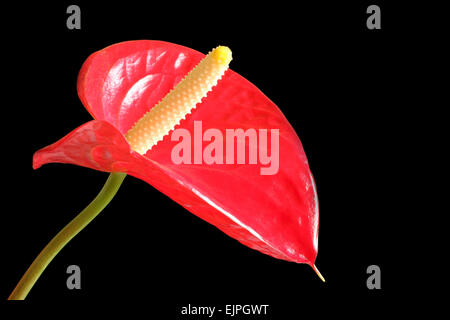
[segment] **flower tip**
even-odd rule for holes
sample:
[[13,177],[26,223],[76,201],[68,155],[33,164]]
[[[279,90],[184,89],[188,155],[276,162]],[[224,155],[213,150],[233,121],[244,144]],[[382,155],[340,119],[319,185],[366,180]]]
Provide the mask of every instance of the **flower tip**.
[[226,46],[219,46],[213,50],[212,55],[219,64],[225,66],[229,64],[231,62],[232,58],[232,53],[230,49]]
[[38,151],[33,156],[32,166],[34,170],[35,170],[41,167],[43,163],[42,162],[42,158]]
[[324,282],[326,282],[325,278],[322,275],[318,269],[315,265],[314,263],[312,266],[311,264],[311,266],[319,278]]

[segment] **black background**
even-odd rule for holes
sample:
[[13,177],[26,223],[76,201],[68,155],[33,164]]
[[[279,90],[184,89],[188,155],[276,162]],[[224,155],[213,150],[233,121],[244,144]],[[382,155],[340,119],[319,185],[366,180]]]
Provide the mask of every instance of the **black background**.
[[[406,241],[398,231],[398,221],[411,214],[402,210],[401,186],[406,175],[405,163],[400,160],[408,133],[401,125],[408,122],[410,108],[403,100],[413,61],[410,51],[421,47],[410,39],[420,37],[420,31],[404,21],[410,17],[407,7],[374,0],[382,9],[382,30],[368,30],[366,8],[371,2],[347,3],[319,2],[315,4],[271,2],[267,3],[172,3],[164,5],[150,1],[94,4],[83,1],[62,1],[57,4],[35,4],[9,10],[8,14],[16,17],[7,27],[6,67],[10,85],[7,91],[13,102],[4,106],[6,126],[1,130],[7,155],[2,158],[7,188],[4,202],[13,205],[3,211],[1,299],[6,298],[33,259],[51,238],[95,197],[109,174],[71,165],[51,164],[34,171],[31,166],[32,155],[37,150],[55,141],[91,118],[77,97],[76,78],[81,65],[90,54],[116,42],[141,39],[163,40],[187,46],[205,53],[220,44],[229,46],[233,52],[232,69],[251,81],[279,106],[300,137],[316,180],[320,204],[319,252],[316,263],[328,282],[322,283],[308,266],[278,260],[249,249],[193,215],[144,182],[128,176],[115,198],[103,212],[59,253],[30,292],[26,303],[109,301],[121,301],[108,308],[118,309],[132,304],[132,310],[146,310],[146,315],[181,320],[180,308],[188,304],[222,307],[226,304],[270,304],[268,319],[298,318],[308,312],[318,313],[352,309],[357,305],[371,312],[382,310],[404,292],[405,272],[409,267],[402,254]],[[82,273],[82,290],[66,289],[66,267],[72,264],[80,265]],[[381,290],[368,290],[366,269],[371,263],[381,267]],[[68,30],[66,9],[72,3],[81,7],[81,30]]]

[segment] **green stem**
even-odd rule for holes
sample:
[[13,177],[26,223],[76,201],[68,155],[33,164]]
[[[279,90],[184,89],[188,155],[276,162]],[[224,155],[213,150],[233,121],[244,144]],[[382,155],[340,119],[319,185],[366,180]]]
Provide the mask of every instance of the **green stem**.
[[77,216],[54,237],[41,252],[33,262],[21,279],[7,300],[24,300],[27,295],[44,270],[52,260],[65,245],[102,211],[115,195],[127,174],[115,172],[110,174],[104,186],[94,200]]

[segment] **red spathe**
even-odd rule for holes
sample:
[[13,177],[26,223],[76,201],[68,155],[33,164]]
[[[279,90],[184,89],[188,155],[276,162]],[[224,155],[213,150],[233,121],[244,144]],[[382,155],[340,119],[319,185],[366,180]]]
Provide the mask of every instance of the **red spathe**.
[[78,93],[83,104],[95,119],[79,127],[57,142],[36,152],[33,159],[33,168],[52,162],[71,163],[106,172],[120,171],[144,180],[196,215],[214,225],[227,234],[249,247],[279,259],[314,265],[317,253],[319,209],[314,181],[309,169],[308,162],[299,138],[278,107],[255,86],[237,73],[228,70],[218,84],[176,128],[184,128],[193,133],[194,121],[202,121],[203,130],[216,128],[224,132],[228,129],[279,129],[279,169],[276,175],[261,175],[259,165],[231,164],[174,164],[171,159],[172,148],[179,142],[170,140],[170,133],[143,156],[131,150],[124,136],[134,123],[156,104],[203,58],[203,54],[189,48],[161,41],[140,40],[123,42],[108,47],[91,55],[84,64],[78,77]]

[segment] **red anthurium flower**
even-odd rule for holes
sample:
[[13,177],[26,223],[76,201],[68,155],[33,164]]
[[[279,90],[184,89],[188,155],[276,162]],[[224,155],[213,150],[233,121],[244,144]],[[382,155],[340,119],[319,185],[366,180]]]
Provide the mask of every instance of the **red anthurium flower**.
[[132,150],[125,135],[140,118],[154,106],[206,56],[192,49],[166,42],[142,40],[123,42],[108,47],[91,55],[84,64],[78,77],[78,93],[85,107],[95,119],[79,127],[57,142],[36,152],[33,159],[33,167],[37,169],[44,164],[54,162],[69,163],[107,172],[123,172],[145,181],[193,213],[249,247],[279,259],[309,264],[317,271],[314,265],[318,248],[318,231],[319,213],[316,189],[302,145],[296,133],[277,106],[249,81],[231,70],[227,70],[223,77],[195,109],[178,124],[174,129],[185,129],[191,133],[199,130],[199,120],[203,132],[209,129],[218,129],[225,134],[227,129],[275,129],[279,130],[279,160],[277,173],[261,174],[261,165],[249,164],[228,164],[199,162],[175,164],[172,158],[173,149],[181,142],[172,139],[170,133],[143,155]]

